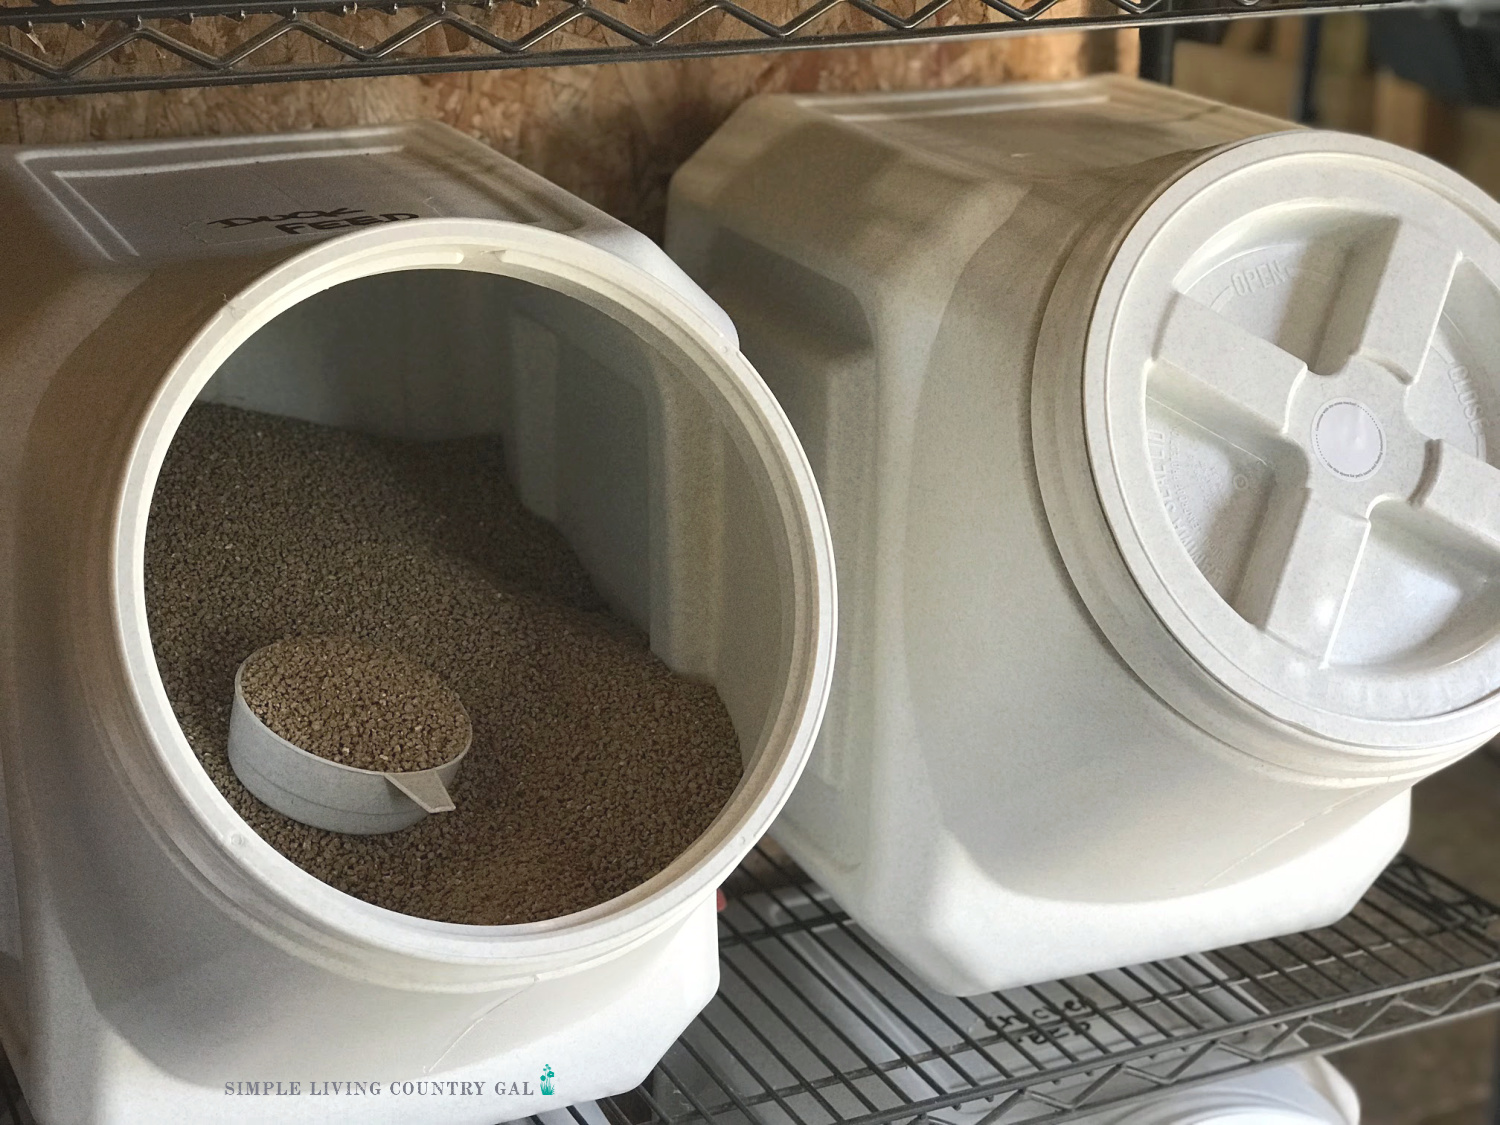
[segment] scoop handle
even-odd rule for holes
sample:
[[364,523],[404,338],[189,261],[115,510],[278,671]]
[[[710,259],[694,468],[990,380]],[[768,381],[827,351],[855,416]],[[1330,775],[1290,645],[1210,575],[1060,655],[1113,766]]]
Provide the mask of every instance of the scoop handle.
[[386,775],[388,781],[427,813],[448,812],[456,808],[437,769]]

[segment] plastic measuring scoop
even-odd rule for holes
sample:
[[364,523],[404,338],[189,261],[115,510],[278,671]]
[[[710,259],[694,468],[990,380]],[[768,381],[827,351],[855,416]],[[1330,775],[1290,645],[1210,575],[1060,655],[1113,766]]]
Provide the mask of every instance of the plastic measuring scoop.
[[465,737],[461,752],[441,765],[424,771],[388,772],[354,768],[314,755],[272,731],[246,703],[241,685],[244,663],[236,671],[228,740],[228,757],[235,774],[252,794],[272,808],[297,821],[313,827],[350,834],[376,834],[394,832],[413,825],[431,813],[452,811],[455,807],[448,791],[471,745],[472,729]]

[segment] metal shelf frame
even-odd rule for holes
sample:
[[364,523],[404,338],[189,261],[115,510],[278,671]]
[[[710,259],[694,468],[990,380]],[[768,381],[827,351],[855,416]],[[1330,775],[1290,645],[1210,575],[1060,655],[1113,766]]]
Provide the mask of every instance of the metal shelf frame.
[[1043,30],[1165,26],[1242,17],[1422,6],[1432,0],[804,0],[789,18],[784,2],[767,15],[768,0],[397,0],[366,5],[344,0],[0,0],[0,98],[246,84],[345,77],[435,73],[717,56],[756,52],[964,38]]
[[[757,850],[728,886],[729,904],[720,914],[721,991],[639,1090],[597,1105],[550,1113],[530,1125],[1043,1125],[1149,1100],[1170,1090],[1500,1009],[1500,909],[1408,858],[1398,858],[1350,915],[1328,929],[962,1000],[928,991],[787,862]],[[32,1125],[13,1075],[0,1063],[0,1125]]]

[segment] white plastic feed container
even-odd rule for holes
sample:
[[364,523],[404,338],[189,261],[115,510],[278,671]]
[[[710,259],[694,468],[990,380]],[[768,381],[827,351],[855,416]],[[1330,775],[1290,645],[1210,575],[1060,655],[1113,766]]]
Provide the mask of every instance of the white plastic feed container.
[[800,433],[828,508],[841,580],[840,667],[813,759],[774,835],[844,907],[934,986],[960,996],[1327,924],[1350,908],[1405,838],[1411,784],[1486,741],[1500,726],[1500,469],[1500,206],[1435,162],[1374,140],[1309,130],[1151,85],[1108,76],[1071,83],[889,96],[760,98],[745,105],[674,178],[667,248],[736,321],[744,346]]
[[[423,124],[262,138],[0,151],[0,544],[0,681],[7,824],[0,864],[0,1037],[41,1122],[435,1122],[486,1125],[636,1085],[716,989],[715,890],[780,808],[806,758],[826,696],[834,633],[831,553],[815,485],[795,438],[716,307],[647,240],[456,132]],[[522,501],[561,528],[615,611],[649,632],[653,648],[675,671],[714,682],[741,738],[745,778],[709,830],[665,870],[633,891],[576,915],[521,926],[473,927],[409,918],[348,897],[300,870],[246,827],[198,764],[170,710],[153,657],[142,588],[143,546],[152,487],[179,420],[201,398],[374,433],[424,438],[500,433]]]

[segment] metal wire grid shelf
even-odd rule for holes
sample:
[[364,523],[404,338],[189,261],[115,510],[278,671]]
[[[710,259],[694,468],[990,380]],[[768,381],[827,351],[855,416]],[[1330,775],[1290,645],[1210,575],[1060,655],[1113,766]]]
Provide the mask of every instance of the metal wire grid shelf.
[[[758,849],[736,875],[720,923],[722,979],[719,994],[642,1086],[631,1094],[530,1119],[525,1125],[859,1125],[920,1121],[925,1125],[1035,1125],[1144,1101],[1171,1089],[1500,1008],[1500,909],[1408,858],[1398,858],[1350,915],[1329,929],[966,999],[943,997],[924,988],[788,863]],[[0,1058],[0,1125],[34,1125],[13,1074]]]
[[1500,1007],[1500,910],[1406,857],[1393,864],[1350,916],[1326,930],[962,1000],[929,992],[812,886],[762,851],[741,870],[731,905],[721,914],[722,980],[719,995],[635,1096],[617,1101],[613,1114],[632,1123],[766,1125],[878,1125],[915,1120],[983,1125],[1057,1120],[1149,1098],[1167,1089]]
[[1199,21],[1236,16],[1413,6],[1429,0],[385,0],[367,5],[345,0],[0,0],[0,98],[244,83],[662,59],[981,35],[1052,28],[1092,28]]

